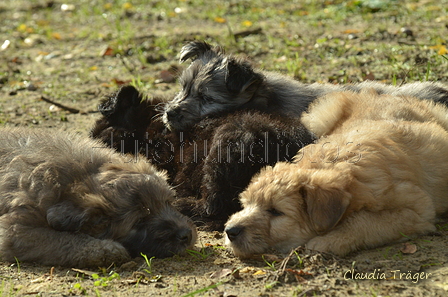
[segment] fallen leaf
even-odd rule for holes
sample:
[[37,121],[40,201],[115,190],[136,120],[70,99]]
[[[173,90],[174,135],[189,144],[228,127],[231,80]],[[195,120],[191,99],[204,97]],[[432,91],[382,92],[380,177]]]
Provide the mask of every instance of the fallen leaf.
[[247,266],[249,267],[245,267],[241,269],[240,268],[240,273],[246,273],[253,272],[255,269],[255,267],[253,267]]
[[122,80],[115,78],[112,79],[112,80],[115,84],[121,86],[119,85],[124,85],[129,83],[132,81],[130,80]]
[[27,28],[26,24],[20,24],[17,28],[17,30],[21,32],[25,32]]
[[365,80],[375,80],[375,77],[373,73],[371,72],[369,72],[365,74],[364,79]]
[[104,82],[99,85],[106,88],[110,88],[113,87],[112,84],[106,83]]
[[226,19],[221,17],[215,17],[214,20],[215,22],[220,23],[226,23]]
[[48,26],[50,25],[50,22],[48,20],[40,19],[41,20],[37,20],[36,23],[37,25],[41,27]]
[[128,10],[133,8],[133,5],[131,3],[127,2],[123,4],[122,7],[123,9]]
[[360,32],[359,30],[355,29],[348,29],[342,32],[345,34],[355,34]]
[[242,277],[240,275],[240,270],[238,269],[234,269],[232,273],[232,276],[236,279],[241,279]]
[[56,32],[54,32],[53,34],[52,32],[52,37],[57,40],[61,40],[62,38],[60,34]]
[[112,48],[108,46],[109,47],[107,47],[100,52],[100,56],[113,56],[114,50]]
[[275,255],[271,254],[263,254],[263,258],[265,261],[272,262],[280,262],[282,259]]
[[441,46],[438,52],[439,55],[443,55],[448,54],[448,50],[447,50],[446,46]]
[[175,82],[176,77],[175,76],[171,71],[167,70],[162,70],[159,74],[161,81],[161,82],[170,83]]
[[439,55],[443,55],[448,54],[448,51],[445,45],[438,45],[434,46],[431,46],[428,48],[432,49],[437,50]]
[[223,270],[213,272],[210,276],[210,278],[216,278],[220,279],[221,278],[226,277],[232,274],[232,270],[230,269],[221,269]]
[[92,274],[97,274],[97,272],[94,272],[86,270],[74,268],[72,268],[72,271],[84,274],[90,276],[94,275]]
[[247,20],[245,21],[244,22],[243,20],[242,25],[246,27],[251,27],[253,24],[251,21]]
[[416,252],[418,250],[416,245],[408,242],[406,242],[400,249],[400,251],[404,254],[412,254]]
[[256,271],[253,275],[255,276],[258,275],[262,275],[266,274],[266,272],[262,270],[260,270]]

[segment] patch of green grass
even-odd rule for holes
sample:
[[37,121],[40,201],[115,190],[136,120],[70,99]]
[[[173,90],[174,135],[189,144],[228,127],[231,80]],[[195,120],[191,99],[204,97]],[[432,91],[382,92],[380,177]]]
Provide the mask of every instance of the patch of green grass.
[[16,257],[14,257],[14,258],[16,262],[17,269],[17,273],[20,274],[21,272],[21,265],[19,259]]
[[448,223],[443,223],[445,224],[436,224],[436,228],[440,231],[448,231]]
[[303,263],[303,259],[302,258],[297,251],[294,251],[295,256],[296,255],[298,261],[298,265],[297,268],[302,268],[304,267]]
[[434,262],[430,263],[425,263],[421,265],[421,268],[423,268],[435,266],[442,266],[445,264],[443,263],[437,262]]
[[135,88],[140,90],[144,88],[145,86],[146,88],[146,85],[142,80],[140,75],[137,75],[137,77],[133,77],[131,82],[130,84],[135,87]]
[[392,254],[391,253],[392,247],[388,246],[390,247],[385,247],[382,252],[378,249],[379,253],[380,251],[382,255],[385,260],[390,260],[388,259],[396,260],[400,259],[401,260],[403,259],[403,255],[401,251],[397,251],[396,253]]
[[79,294],[84,295],[86,295],[87,291],[81,284],[81,283],[78,282],[73,285],[74,286],[70,289],[70,293],[75,295]]
[[273,281],[271,282],[270,282],[266,284],[265,284],[264,288],[267,290],[272,290],[279,284],[281,283],[278,281]]
[[266,260],[264,255],[262,255],[262,258],[267,265],[269,269],[273,270],[271,271],[275,271],[277,270],[275,266],[276,261],[269,262],[267,259]]
[[120,275],[118,273],[111,271],[108,276],[105,276],[101,277],[97,274],[93,274],[92,277],[94,281],[94,286],[97,287],[107,287],[110,283],[111,281],[116,279],[120,279]]
[[[17,295],[14,289],[14,282],[10,279],[7,280],[9,281],[5,281],[5,279],[2,279],[0,287],[0,296],[3,297],[12,297]],[[9,291],[8,289],[9,286]]]
[[187,250],[187,253],[191,256],[195,258],[196,260],[203,261],[215,253],[213,250],[207,247],[202,247],[199,251],[193,250]]
[[209,286],[202,288],[199,289],[185,295],[183,295],[183,297],[187,297],[196,296],[196,295],[204,293],[215,288],[216,288],[223,283],[225,282],[223,281],[219,281],[221,282],[218,282]]
[[145,254],[141,253],[141,256],[144,258],[148,268],[143,270],[149,274],[152,274],[152,261],[155,257],[154,256],[148,259],[148,258]]

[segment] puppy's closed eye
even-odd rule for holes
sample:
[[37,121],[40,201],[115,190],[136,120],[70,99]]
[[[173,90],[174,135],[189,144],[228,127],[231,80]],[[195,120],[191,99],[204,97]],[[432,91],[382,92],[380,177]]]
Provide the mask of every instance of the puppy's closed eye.
[[204,94],[200,94],[200,95],[202,99],[203,103],[213,103],[213,98]]
[[280,216],[285,214],[275,208],[271,208],[267,210],[270,215],[275,216]]

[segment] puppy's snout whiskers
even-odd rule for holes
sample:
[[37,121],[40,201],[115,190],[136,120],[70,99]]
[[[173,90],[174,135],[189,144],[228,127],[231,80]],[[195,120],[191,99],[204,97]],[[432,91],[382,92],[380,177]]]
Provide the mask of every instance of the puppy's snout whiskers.
[[151,119],[153,121],[162,121],[163,114],[162,113],[158,113],[154,115]]

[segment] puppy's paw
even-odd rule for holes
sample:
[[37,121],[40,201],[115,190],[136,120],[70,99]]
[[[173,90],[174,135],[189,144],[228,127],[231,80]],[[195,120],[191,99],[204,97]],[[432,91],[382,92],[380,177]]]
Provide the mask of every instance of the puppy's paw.
[[126,262],[132,260],[129,254],[123,245],[117,242],[110,240],[96,240],[90,244],[85,247],[84,252],[85,255],[79,259],[80,261],[79,265],[86,267],[101,267],[108,266],[112,264],[118,265]]
[[352,248],[348,242],[343,242],[340,240],[326,236],[317,236],[309,241],[306,245],[306,249],[307,248],[311,250],[315,250],[321,252],[331,253],[340,256],[344,256],[352,251]]
[[104,244],[102,252],[104,254],[102,255],[99,254],[99,259],[101,259],[104,263],[112,264],[110,263],[120,264],[130,260],[131,259],[129,254],[123,245],[117,242],[110,240],[103,240]]
[[329,252],[331,244],[330,242],[323,237],[321,236],[319,236],[312,239],[305,245],[307,249],[323,252]]

